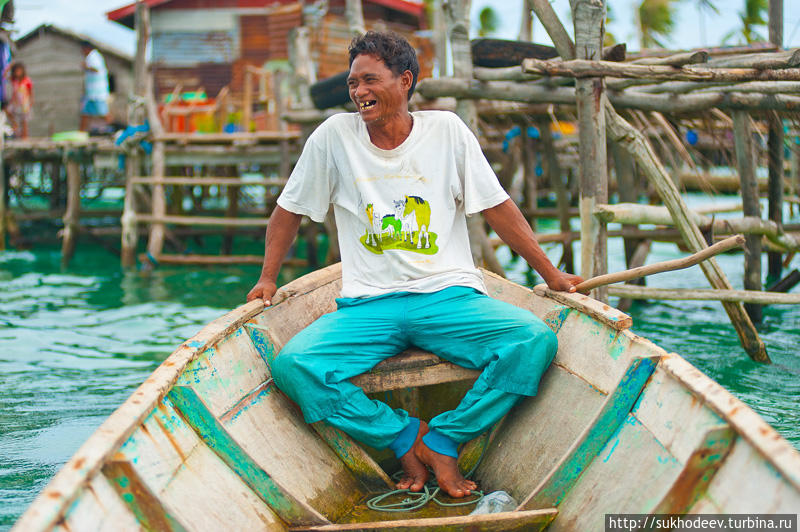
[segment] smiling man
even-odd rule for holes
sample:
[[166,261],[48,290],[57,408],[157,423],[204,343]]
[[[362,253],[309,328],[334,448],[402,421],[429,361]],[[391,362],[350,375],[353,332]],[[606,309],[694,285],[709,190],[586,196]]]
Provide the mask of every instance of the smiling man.
[[[406,473],[397,488],[420,491],[428,478],[428,466],[432,469],[441,488],[453,497],[465,497],[478,486],[461,475],[457,466],[458,445],[486,431],[523,397],[535,395],[541,377],[556,354],[556,335],[532,313],[488,297],[482,276],[472,261],[465,216],[481,212],[498,235],[542,276],[551,289],[573,292],[582,278],[556,270],[539,246],[529,225],[502,187],[482,153],[477,139],[455,114],[441,111],[409,112],[408,104],[420,72],[415,52],[406,40],[393,33],[369,32],[351,43],[348,88],[358,113],[338,114],[322,123],[309,138],[272,215],[267,230],[262,274],[246,299],[262,298],[268,306],[276,290],[276,279],[282,261],[296,235],[303,214],[320,223],[333,204],[342,259],[342,292],[335,312],[324,315],[288,342],[271,365],[272,375],[278,387],[301,406],[307,423],[324,420],[371,447],[393,449]],[[464,367],[483,372],[455,410],[441,413],[426,423],[368,397],[348,380],[414,345]]]

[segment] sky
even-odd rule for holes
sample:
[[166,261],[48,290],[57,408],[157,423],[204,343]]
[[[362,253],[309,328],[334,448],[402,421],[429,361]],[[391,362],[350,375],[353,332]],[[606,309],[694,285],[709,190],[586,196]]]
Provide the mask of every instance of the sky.
[[[132,54],[135,48],[135,37],[133,31],[107,20],[104,13],[127,4],[126,0],[15,0],[17,37],[21,37],[42,23],[51,23],[92,37],[118,49]],[[699,0],[682,0],[678,5],[678,21],[672,37],[667,43],[670,49],[682,49],[719,45],[724,35],[739,26],[737,11],[742,11],[744,0],[713,0],[721,14],[699,14],[696,6]],[[472,5],[473,32],[477,25],[477,14],[485,6],[492,6],[499,16],[501,25],[494,37],[515,39],[519,32],[522,0],[473,0]],[[627,42],[629,50],[637,50],[639,46],[635,26],[635,7],[642,0],[608,0],[614,19],[607,27],[607,31],[614,34],[618,42]],[[784,46],[788,48],[800,47],[800,0],[784,0]],[[564,24],[568,25],[569,0],[552,0],[554,8]],[[534,41],[544,44],[550,44],[550,40],[538,20],[534,26]],[[766,27],[762,32],[766,38]]]

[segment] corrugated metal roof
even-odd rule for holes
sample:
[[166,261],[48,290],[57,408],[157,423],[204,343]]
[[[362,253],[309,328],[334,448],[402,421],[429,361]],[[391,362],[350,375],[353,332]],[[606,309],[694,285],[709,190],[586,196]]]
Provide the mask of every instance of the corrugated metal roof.
[[216,31],[194,32],[189,31],[185,32],[153,33],[153,61],[170,66],[191,66],[204,63],[231,63],[238,55],[238,31]]
[[[162,6],[166,4],[173,4],[169,7],[175,7],[195,9],[202,9],[230,7],[249,8],[269,7],[278,4],[285,4],[292,3],[292,0],[218,0],[211,1],[194,0],[142,0],[151,8]],[[366,4],[374,4],[379,5],[420,18],[424,18],[424,5],[422,0],[362,0]],[[105,13],[108,19],[126,26],[134,28],[135,2]]]

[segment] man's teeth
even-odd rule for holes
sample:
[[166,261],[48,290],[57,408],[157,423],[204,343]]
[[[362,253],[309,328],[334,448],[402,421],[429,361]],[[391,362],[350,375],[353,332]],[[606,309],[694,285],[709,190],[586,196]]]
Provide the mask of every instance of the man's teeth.
[[373,106],[377,102],[373,101],[368,101],[370,102],[363,102],[360,104],[360,108],[362,109],[366,109]]

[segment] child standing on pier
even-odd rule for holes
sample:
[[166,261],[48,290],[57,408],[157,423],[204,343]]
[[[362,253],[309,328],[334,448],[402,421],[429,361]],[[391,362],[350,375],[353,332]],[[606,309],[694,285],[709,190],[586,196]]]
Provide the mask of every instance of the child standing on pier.
[[27,76],[24,64],[20,62],[16,62],[11,65],[9,70],[10,76],[10,96],[8,100],[7,113],[13,129],[15,138],[28,138],[28,128],[33,102],[33,85],[31,79]]

